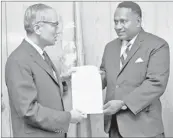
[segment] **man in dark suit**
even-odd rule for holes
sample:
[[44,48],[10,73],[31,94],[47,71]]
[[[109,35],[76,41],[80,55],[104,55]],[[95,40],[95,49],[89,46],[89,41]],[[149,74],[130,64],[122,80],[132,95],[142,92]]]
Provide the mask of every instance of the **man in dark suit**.
[[58,30],[59,17],[56,13],[55,10],[48,6],[43,4],[34,4],[36,5],[29,6],[25,13],[24,22],[24,26],[27,33],[27,36],[18,47],[9,57],[6,64],[5,75],[6,82],[9,94],[10,105],[11,109],[12,123],[13,133],[14,137],[65,137],[69,127],[69,123],[77,123],[81,121],[85,116],[81,112],[74,110],[68,112],[64,110],[63,99],[62,101],[63,93],[63,88],[62,81],[55,67],[47,54],[43,49],[47,46],[54,45],[57,38]]
[[114,40],[107,44],[105,48],[101,66],[102,74],[103,87],[107,87],[106,99],[104,107],[105,121],[105,131],[108,132],[110,137],[164,137],[164,129],[162,121],[162,113],[161,106],[160,97],[165,91],[169,75],[169,66],[170,62],[169,51],[169,47],[166,41],[159,37],[144,31],[141,26],[141,19],[142,17],[141,10],[138,4],[130,1],[126,1],[119,4],[115,12],[114,17],[115,28],[118,38]]

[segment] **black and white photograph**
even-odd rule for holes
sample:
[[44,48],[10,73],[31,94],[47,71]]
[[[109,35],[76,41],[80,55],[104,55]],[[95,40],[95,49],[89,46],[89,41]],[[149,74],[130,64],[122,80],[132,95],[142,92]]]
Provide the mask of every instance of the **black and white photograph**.
[[173,1],[102,1],[60,1],[56,0],[52,1],[41,1],[37,0],[31,1],[14,1],[3,0],[1,4],[1,71],[1,137],[52,137],[56,138],[87,137],[123,138],[128,137],[135,138],[139,137],[160,138],[173,137],[173,55]]

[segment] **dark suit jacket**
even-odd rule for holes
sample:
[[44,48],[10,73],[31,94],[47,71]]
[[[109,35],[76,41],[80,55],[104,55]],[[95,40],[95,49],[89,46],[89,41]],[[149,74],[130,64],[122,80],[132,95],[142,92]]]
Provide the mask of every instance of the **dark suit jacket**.
[[[142,30],[137,37],[128,55],[124,65],[120,71],[120,57],[121,41],[120,39],[116,39],[107,44],[104,53],[102,61],[101,69],[105,71],[106,73],[105,77],[102,76],[103,82],[103,87],[107,86],[107,90],[105,103],[111,100],[123,100],[129,109],[125,110],[126,111],[121,110],[116,114],[117,122],[120,134],[124,137],[132,137],[139,136],[137,137],[145,136],[143,137],[154,136],[160,134],[164,131],[163,127],[162,118],[161,114],[162,114],[161,106],[160,97],[164,92],[166,87],[169,75],[169,63],[170,65],[169,49],[168,45],[166,41],[156,36],[146,32]],[[110,129],[111,120],[112,116],[105,116],[105,130],[107,133]],[[140,57],[144,61],[135,63]]]
[[[12,124],[13,132],[14,137],[64,137],[68,129],[71,117],[69,112],[65,112],[62,99],[62,90],[63,92],[62,84],[59,78],[56,80],[54,76],[52,71],[34,47],[24,40],[20,45],[9,57],[6,64],[5,75],[6,83],[8,90],[10,102],[12,120]],[[59,72],[56,71],[57,77]]]

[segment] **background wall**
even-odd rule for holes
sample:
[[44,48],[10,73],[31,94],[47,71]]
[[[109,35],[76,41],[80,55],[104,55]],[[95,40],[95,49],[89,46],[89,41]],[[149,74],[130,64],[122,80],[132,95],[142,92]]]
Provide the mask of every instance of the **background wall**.
[[[117,36],[114,30],[113,15],[117,5],[120,2],[41,2],[51,6],[56,9],[58,13],[62,14],[63,24],[63,34],[62,39],[55,46],[47,49],[48,52],[54,62],[61,71],[65,68],[71,66],[77,56],[81,59],[78,65],[86,64],[100,66],[101,60],[105,45]],[[172,27],[173,19],[172,17],[173,13],[173,2],[137,2],[141,7],[143,15],[143,26],[144,30],[150,32],[159,36],[163,38],[168,42],[170,47],[171,69],[169,81],[165,94],[161,97],[163,109],[163,118],[166,136],[173,136],[173,130],[172,132],[173,124],[173,86],[171,85],[173,82],[173,42],[172,38],[173,34],[173,25]],[[20,43],[25,36],[25,33],[23,25],[23,16],[26,9],[29,5],[39,2],[2,2],[2,45],[1,49],[2,59],[2,86],[3,100],[5,104],[6,108],[2,113],[2,132],[3,136],[8,136],[12,135],[10,128],[10,112],[8,102],[8,97],[7,90],[5,85],[4,76],[4,69],[6,60],[9,55]],[[90,115],[90,124],[86,123],[84,126],[83,132],[88,131],[94,136],[107,136],[103,131],[103,115]],[[63,66],[63,68],[59,68],[62,64],[58,61],[60,61],[67,51],[72,54],[69,57],[65,56],[66,60],[66,65],[68,64],[70,66]],[[76,126],[72,126],[69,132],[69,136],[76,136]],[[66,100],[68,111],[71,105],[69,105],[70,97],[71,96],[67,96]],[[92,126],[90,131],[88,125]],[[90,136],[87,133],[83,135]],[[73,48],[75,49],[73,52]]]

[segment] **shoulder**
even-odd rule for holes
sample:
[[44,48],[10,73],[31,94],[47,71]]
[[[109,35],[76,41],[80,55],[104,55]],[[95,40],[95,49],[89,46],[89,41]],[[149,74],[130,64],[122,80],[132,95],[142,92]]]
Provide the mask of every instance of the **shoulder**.
[[6,67],[8,64],[8,66],[12,66],[16,64],[24,65],[28,64],[31,60],[29,55],[27,51],[25,49],[22,44],[18,46],[9,56],[6,63]]
[[105,49],[105,50],[114,48],[115,47],[119,45],[119,41],[121,41],[117,38],[115,39],[114,39],[106,44]]
[[158,36],[151,33],[145,32],[145,39],[144,39],[146,43],[148,43],[150,46],[157,47],[165,45],[168,45],[168,43],[162,38]]

